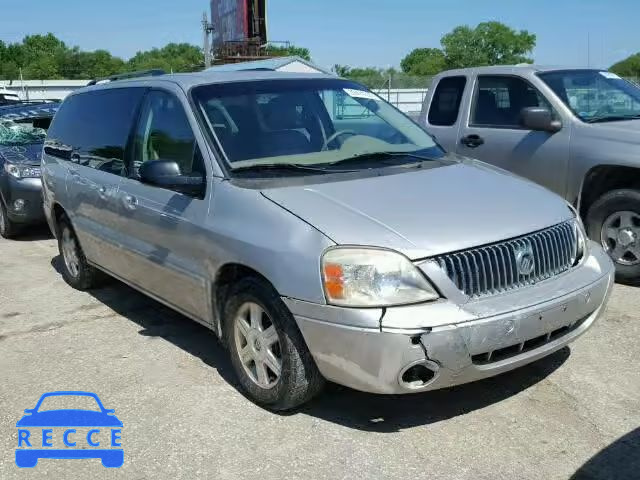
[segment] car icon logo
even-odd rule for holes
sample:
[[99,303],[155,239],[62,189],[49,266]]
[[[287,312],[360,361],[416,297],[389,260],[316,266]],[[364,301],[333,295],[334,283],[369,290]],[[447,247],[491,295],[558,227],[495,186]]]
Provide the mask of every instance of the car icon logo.
[[533,249],[530,243],[525,244],[516,248],[515,253],[516,266],[518,274],[522,276],[527,276],[534,272],[535,264],[535,259]]
[[[115,415],[113,410],[105,408],[96,393],[77,391],[60,391],[46,393],[42,395],[33,409],[25,409],[25,415],[15,424],[18,428],[18,447],[15,452],[15,464],[21,468],[34,468],[40,459],[76,459],[99,458],[105,468],[118,468],[123,465],[124,455],[121,442],[123,424]],[[66,408],[47,409],[54,399],[56,404],[60,401],[66,402],[73,398],[88,402],[90,409]]]

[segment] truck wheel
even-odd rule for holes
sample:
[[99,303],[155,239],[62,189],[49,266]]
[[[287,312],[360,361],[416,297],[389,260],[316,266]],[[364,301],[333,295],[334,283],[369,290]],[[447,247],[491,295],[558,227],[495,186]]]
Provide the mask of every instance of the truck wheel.
[[16,224],[9,219],[7,211],[1,199],[0,202],[0,234],[3,238],[8,239],[15,238],[18,232],[18,228]]
[[88,264],[74,231],[67,217],[63,217],[59,224],[59,230],[58,240],[59,252],[62,259],[62,275],[65,281],[72,287],[78,290],[84,291],[95,287],[98,285],[101,273],[94,267]]
[[590,238],[602,245],[615,263],[616,267],[616,280],[622,283],[635,284],[640,283],[640,190],[614,190],[599,198],[589,209],[586,220],[586,227]]
[[225,307],[224,328],[233,366],[242,388],[255,403],[275,411],[290,410],[308,401],[322,390],[324,381],[291,314],[278,295],[266,282],[253,278],[247,278],[234,285],[228,295]]

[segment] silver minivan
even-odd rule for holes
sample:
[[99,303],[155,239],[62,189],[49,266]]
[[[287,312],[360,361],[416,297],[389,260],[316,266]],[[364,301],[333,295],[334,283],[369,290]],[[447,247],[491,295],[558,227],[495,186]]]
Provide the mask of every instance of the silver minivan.
[[587,239],[574,209],[564,200],[533,183],[478,161],[446,154],[422,128],[361,85],[331,76],[250,71],[173,75],[123,80],[81,89],[65,99],[49,131],[43,154],[44,203],[48,221],[58,240],[65,280],[78,290],[93,288],[105,272],[212,329],[226,344],[242,388],[255,402],[275,410],[291,409],[315,396],[326,379],[367,392],[390,394],[421,392],[465,383],[502,373],[551,354],[584,333],[602,312],[612,286],[615,269],[601,247]]

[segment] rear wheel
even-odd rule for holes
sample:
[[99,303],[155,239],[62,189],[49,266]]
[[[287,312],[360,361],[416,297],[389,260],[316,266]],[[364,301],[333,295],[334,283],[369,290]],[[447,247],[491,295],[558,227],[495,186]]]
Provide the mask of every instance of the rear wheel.
[[18,232],[18,228],[16,224],[9,219],[7,211],[1,199],[0,202],[0,236],[6,239],[10,239],[15,237]]
[[593,204],[589,210],[586,221],[587,230],[591,239],[601,244],[616,264],[616,279],[622,283],[640,283],[640,191],[634,190],[615,190],[604,195]]
[[224,324],[233,366],[243,390],[258,404],[277,411],[288,410],[305,403],[321,391],[324,381],[306,345],[293,317],[276,292],[262,280],[250,278],[242,280],[232,287],[226,303]]
[[99,284],[100,272],[94,267],[88,264],[74,231],[68,219],[63,217],[59,225],[58,243],[60,255],[62,259],[62,273],[63,277],[68,284],[74,288],[82,291],[93,288]]

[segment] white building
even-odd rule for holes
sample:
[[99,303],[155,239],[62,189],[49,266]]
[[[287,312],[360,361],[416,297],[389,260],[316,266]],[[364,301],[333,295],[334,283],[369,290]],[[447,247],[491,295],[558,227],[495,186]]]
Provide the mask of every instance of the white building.
[[22,99],[36,100],[45,99],[64,99],[68,94],[77,89],[87,85],[88,80],[0,80],[0,89],[4,89],[15,93]]

